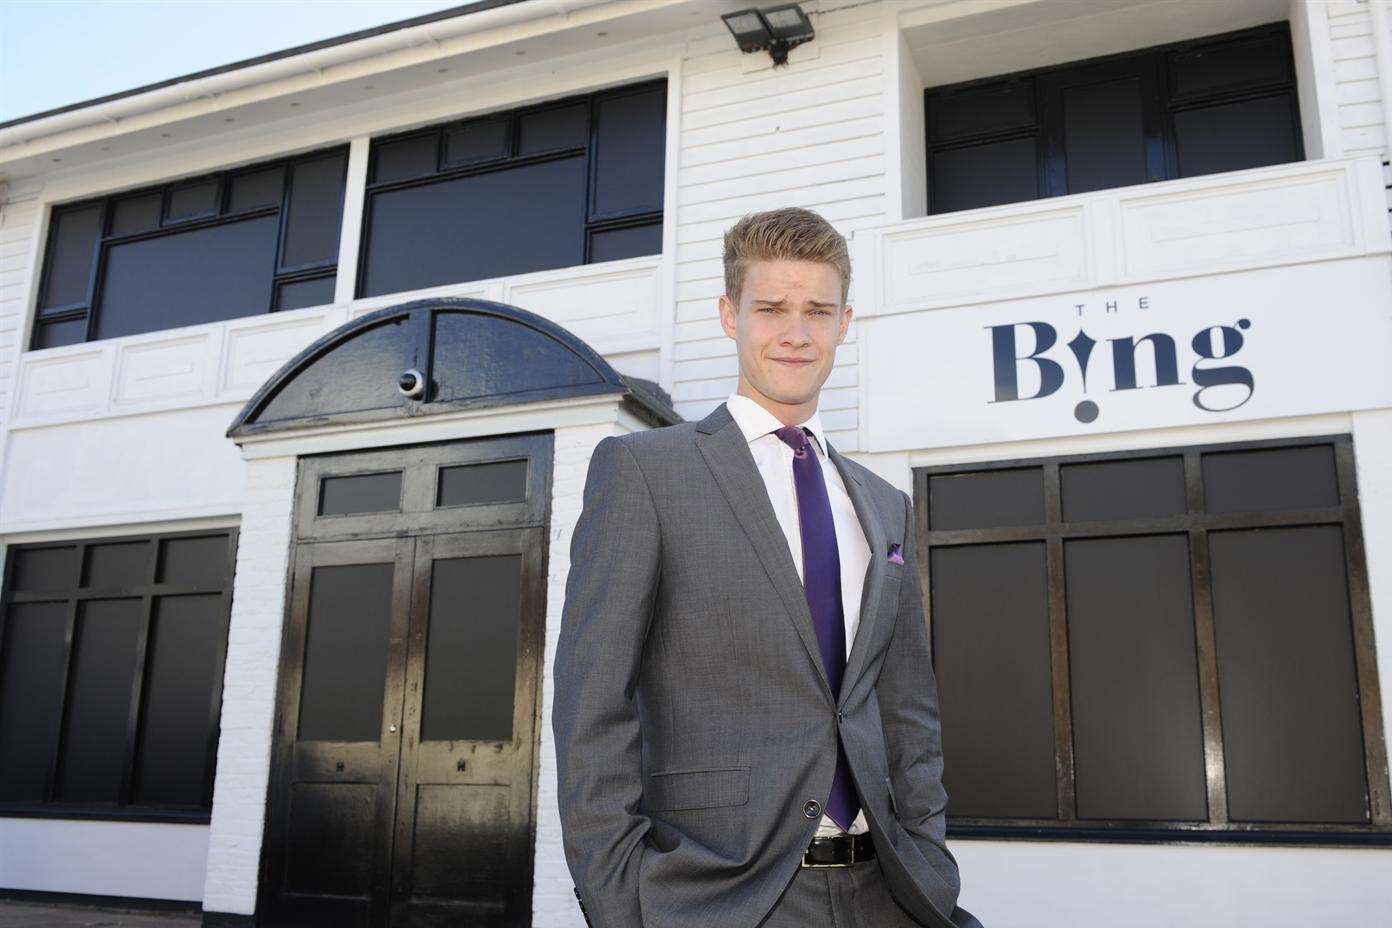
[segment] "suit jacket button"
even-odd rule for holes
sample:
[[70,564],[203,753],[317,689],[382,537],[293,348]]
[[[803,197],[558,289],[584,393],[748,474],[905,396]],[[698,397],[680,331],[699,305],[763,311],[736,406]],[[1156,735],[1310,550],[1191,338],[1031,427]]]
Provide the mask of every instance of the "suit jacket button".
[[804,815],[809,818],[816,818],[819,814],[821,810],[820,803],[814,799],[810,799],[805,802],[803,807]]

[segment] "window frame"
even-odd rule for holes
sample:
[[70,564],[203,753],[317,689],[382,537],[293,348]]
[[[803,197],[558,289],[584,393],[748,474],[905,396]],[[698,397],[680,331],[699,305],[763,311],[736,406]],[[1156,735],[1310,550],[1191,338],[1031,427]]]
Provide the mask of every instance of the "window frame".
[[[1030,457],[914,467],[912,473],[919,575],[931,643],[933,634],[930,558],[934,548],[1027,541],[1045,544],[1047,595],[1057,818],[1052,819],[956,817],[948,813],[948,833],[951,837],[1178,843],[1199,842],[1348,845],[1392,845],[1392,801],[1368,576],[1351,433],[1334,433],[1283,438]],[[1210,761],[1224,756],[1208,539],[1208,533],[1236,529],[1339,525],[1344,547],[1350,623],[1370,821],[1366,824],[1228,822],[1224,766]],[[1068,635],[1063,550],[1066,541],[1079,538],[1148,536],[1185,533],[1188,545],[1204,753],[1208,822],[1191,822],[1079,819],[1076,812]],[[1202,460],[1206,454],[1331,445],[1340,502],[1337,506],[1309,509],[1243,511],[1209,514],[1204,511]],[[1180,515],[1067,523],[1063,521],[1060,468],[1067,465],[1158,458],[1182,457],[1187,511]],[[1014,469],[1040,468],[1045,518],[1037,525],[999,528],[930,530],[929,479],[936,476]]]
[[[584,154],[586,181],[583,193],[582,263],[571,268],[591,265],[595,234],[657,224],[661,233],[666,220],[670,164],[663,163],[662,203],[657,208],[601,213],[595,210],[597,131],[597,107],[601,100],[648,92],[660,88],[664,90],[663,134],[665,151],[672,115],[668,101],[670,78],[669,74],[597,90],[580,92],[534,104],[498,109],[371,138],[360,215],[360,241],[353,289],[354,299],[383,299],[387,294],[363,294],[371,251],[372,215],[375,195],[400,190],[556,161]],[[564,108],[582,103],[588,107],[588,126],[585,144],[519,155],[522,120],[529,114]],[[433,136],[435,171],[386,181],[375,181],[380,148],[391,143]],[[453,130],[473,124],[506,121],[504,153],[485,159],[453,163],[448,162],[447,136]],[[474,282],[472,278],[447,284],[425,285],[401,292]]]
[[[17,817],[125,821],[158,821],[207,825],[211,818],[227,646],[239,535],[237,526],[166,533],[106,536],[8,545],[4,561],[4,586],[0,598],[0,648],[4,648],[6,623],[12,603],[65,603],[66,617],[62,679],[53,751],[49,760],[42,802],[0,801],[0,817]],[[214,664],[201,808],[156,804],[135,804],[131,801],[148,708],[144,693],[148,672],[148,643],[157,603],[164,596],[222,594],[221,624]],[[67,803],[53,799],[68,720],[68,700],[72,685],[72,661],[77,618],[83,601],[117,599],[141,599],[141,624],[136,646],[130,711],[127,718],[124,761],[117,803]],[[155,581],[164,541],[208,537],[225,534],[228,546],[225,582],[221,590],[199,585],[159,583]],[[82,585],[89,547],[142,541],[156,545],[148,566],[148,574],[142,584],[116,589],[89,590]],[[16,551],[75,547],[78,585],[65,590],[15,592],[12,582]]]
[[[44,252],[31,328],[25,343],[28,351],[48,350],[37,346],[41,324],[85,320],[87,328],[81,341],[55,347],[69,347],[117,338],[146,336],[169,329],[159,329],[99,339],[96,334],[108,253],[112,247],[277,215],[278,226],[274,265],[269,269],[269,304],[259,313],[250,313],[237,319],[284,311],[277,308],[281,290],[287,284],[336,276],[339,262],[338,248],[332,260],[285,267],[281,263],[286,241],[295,165],[341,155],[343,166],[340,182],[344,199],[340,206],[340,236],[346,214],[349,146],[340,144],[279,158],[171,179],[160,183],[52,205],[46,230]],[[98,231],[92,250],[85,301],[46,308],[60,216],[92,207],[99,208]],[[231,206],[232,186],[238,177],[279,169],[282,187],[277,204],[233,210]],[[159,216],[153,228],[119,235],[111,234],[117,203],[154,195],[159,197]],[[179,218],[169,218],[170,200],[177,189],[199,186],[210,181],[217,185],[213,211]]]
[[[1287,19],[1252,27],[1062,63],[925,88],[923,92],[925,209],[928,216],[947,215],[967,209],[988,208],[1049,200],[1074,194],[1067,190],[1067,162],[1064,153],[1062,112],[1050,104],[1057,82],[1075,69],[1133,69],[1145,73],[1141,117],[1146,132],[1147,184],[1209,175],[1180,175],[1175,116],[1185,112],[1286,94],[1291,109],[1293,141],[1296,163],[1307,159],[1302,128],[1293,40]],[[1033,199],[937,212],[934,208],[934,158],[938,154],[990,143],[1029,139],[1036,140],[1036,195]],[[1263,39],[1274,34],[1285,37],[1284,77],[1280,80],[1250,82],[1218,91],[1180,93],[1175,87],[1175,58],[1211,46],[1219,46]],[[1014,126],[996,130],[961,132],[933,141],[932,97],[1012,83],[1029,85],[1033,121],[1029,127]]]

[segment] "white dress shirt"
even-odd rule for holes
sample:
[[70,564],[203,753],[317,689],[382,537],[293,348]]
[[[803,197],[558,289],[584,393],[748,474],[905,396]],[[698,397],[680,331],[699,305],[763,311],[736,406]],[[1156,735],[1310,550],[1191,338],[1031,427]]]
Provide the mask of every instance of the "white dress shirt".
[[[753,399],[733,392],[726,400],[727,408],[749,444],[749,449],[765,485],[775,514],[789,546],[800,580],[803,576],[803,558],[792,448],[773,433],[785,424]],[[839,471],[826,453],[826,441],[818,411],[800,425],[811,432],[829,496],[839,557],[846,646],[848,655],[858,626],[862,590],[870,554],[868,543]],[[824,814],[817,830],[818,835],[839,834],[843,831],[829,815]],[[849,828],[849,833],[860,833],[868,830],[863,807]]]

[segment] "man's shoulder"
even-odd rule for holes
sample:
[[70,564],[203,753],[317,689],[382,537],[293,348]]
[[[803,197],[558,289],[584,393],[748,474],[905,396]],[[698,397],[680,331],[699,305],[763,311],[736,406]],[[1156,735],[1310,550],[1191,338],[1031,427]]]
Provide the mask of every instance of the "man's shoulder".
[[641,461],[653,455],[661,455],[667,452],[690,445],[696,430],[697,422],[685,421],[671,425],[612,436],[615,442],[623,445]]

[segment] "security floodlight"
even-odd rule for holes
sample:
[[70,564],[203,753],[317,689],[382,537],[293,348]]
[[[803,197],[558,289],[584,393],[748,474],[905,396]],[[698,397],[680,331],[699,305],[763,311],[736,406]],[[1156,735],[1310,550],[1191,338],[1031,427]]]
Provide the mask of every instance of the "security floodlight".
[[749,53],[767,49],[775,66],[786,64],[789,51],[796,46],[813,39],[815,34],[810,20],[796,2],[761,10],[752,8],[722,15],[722,19],[736,40],[741,52]]

